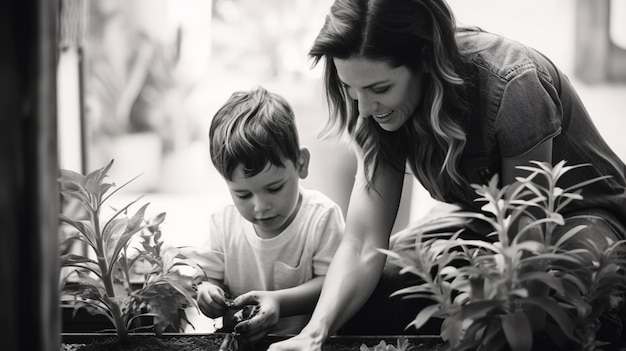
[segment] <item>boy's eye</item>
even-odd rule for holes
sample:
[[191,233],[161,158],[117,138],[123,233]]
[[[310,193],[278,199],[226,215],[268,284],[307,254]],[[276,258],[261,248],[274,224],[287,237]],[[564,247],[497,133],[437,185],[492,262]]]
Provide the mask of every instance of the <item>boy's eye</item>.
[[283,187],[283,185],[281,185],[277,187],[270,188],[266,189],[268,190],[268,192],[272,193],[279,192]]
[[237,198],[242,199],[247,199],[251,197],[251,194],[249,193],[238,193],[236,194]]

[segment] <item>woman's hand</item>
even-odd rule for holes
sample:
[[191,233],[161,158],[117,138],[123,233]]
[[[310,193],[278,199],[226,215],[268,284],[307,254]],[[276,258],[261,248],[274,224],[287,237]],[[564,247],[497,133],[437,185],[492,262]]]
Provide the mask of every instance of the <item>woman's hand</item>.
[[293,337],[277,343],[275,343],[269,346],[268,351],[321,351],[323,341],[313,335],[307,333],[304,329],[301,333]]
[[224,290],[219,286],[209,282],[204,283],[199,285],[197,301],[201,312],[210,318],[214,318],[223,317],[229,306]]
[[236,298],[233,302],[232,309],[243,309],[235,314],[235,318],[240,321],[235,325],[234,329],[246,343],[254,344],[271,332],[273,328],[277,325],[280,317],[280,303],[272,292],[264,291],[252,291]]

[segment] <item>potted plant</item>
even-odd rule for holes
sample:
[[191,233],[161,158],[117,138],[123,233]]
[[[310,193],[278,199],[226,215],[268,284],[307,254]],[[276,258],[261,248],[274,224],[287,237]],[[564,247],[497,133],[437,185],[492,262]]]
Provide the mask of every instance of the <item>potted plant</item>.
[[[159,227],[166,217],[164,212],[152,218],[146,218],[146,210],[149,204],[142,205],[133,215],[129,215],[130,207],[138,202],[139,198],[119,208],[112,208],[106,216],[108,201],[123,186],[114,190],[115,185],[104,181],[114,161],[110,161],[105,167],[84,175],[68,170],[62,170],[59,180],[61,193],[67,200],[77,203],[82,207],[82,211],[70,211],[74,216],[59,215],[62,225],[69,225],[73,231],[66,232],[61,243],[62,247],[68,246],[68,242],[81,242],[88,248],[82,253],[65,249],[60,260],[63,273],[60,280],[61,305],[73,308],[74,313],[80,310],[106,317],[120,342],[126,342],[131,331],[143,331],[150,330],[158,336],[167,331],[180,332],[187,321],[185,309],[190,306],[197,308],[195,297],[196,288],[203,271],[188,249],[181,247],[169,247],[164,245]],[[150,320],[148,324],[140,322],[142,318]]]
[[[582,198],[581,191],[584,186],[604,178],[591,179],[564,189],[558,186],[559,179],[566,173],[587,165],[566,166],[563,160],[553,167],[547,163],[533,162],[529,167],[519,167],[530,172],[528,177],[519,179],[512,185],[499,188],[497,175],[486,185],[472,185],[478,196],[477,201],[484,202],[483,213],[457,211],[449,213],[406,232],[397,234],[400,243],[395,250],[383,250],[390,260],[401,267],[403,273],[416,275],[421,279],[419,284],[395,292],[408,298],[424,298],[432,300],[433,304],[419,311],[411,324],[418,329],[431,318],[443,319],[440,335],[449,348],[456,350],[529,350],[534,349],[595,350],[599,347],[615,347],[599,337],[600,328],[614,328],[619,338],[621,325],[608,323],[623,303],[623,293],[626,283],[623,267],[626,267],[626,241],[609,242],[605,248],[583,239],[578,247],[567,246],[585,227],[576,227],[559,236],[553,236],[557,228],[565,223],[561,212],[567,204]],[[477,220],[488,224],[492,230],[489,236],[494,242],[462,239],[463,228],[425,233],[428,228],[436,228],[438,223],[445,225],[456,220]]]

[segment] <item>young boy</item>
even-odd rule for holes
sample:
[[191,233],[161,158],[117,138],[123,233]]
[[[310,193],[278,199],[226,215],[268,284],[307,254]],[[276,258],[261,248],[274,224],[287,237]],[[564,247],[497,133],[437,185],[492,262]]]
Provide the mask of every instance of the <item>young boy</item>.
[[[209,280],[200,285],[197,298],[201,311],[210,318],[224,317],[224,328],[233,327],[249,342],[256,342],[269,333],[280,334],[294,334],[299,332],[308,320],[320,293],[325,274],[343,233],[344,221],[340,207],[322,193],[301,187],[298,180],[307,177],[310,154],[308,150],[300,147],[293,112],[286,99],[259,87],[247,92],[235,92],[215,114],[209,132],[211,161],[224,178],[234,202],[210,216],[210,234],[207,273]],[[245,307],[254,316],[240,323],[232,313]]]

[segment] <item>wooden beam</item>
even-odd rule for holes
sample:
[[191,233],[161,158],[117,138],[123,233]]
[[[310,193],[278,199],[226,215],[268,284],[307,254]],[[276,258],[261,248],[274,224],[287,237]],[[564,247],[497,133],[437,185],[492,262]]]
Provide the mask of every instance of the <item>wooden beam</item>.
[[0,140],[0,276],[3,285],[0,291],[0,330],[3,350],[60,350],[60,315],[58,291],[58,228],[59,194],[56,181],[58,172],[56,128],[56,80],[58,0],[23,0],[19,1],[3,1],[0,5],[0,108],[3,128]]

